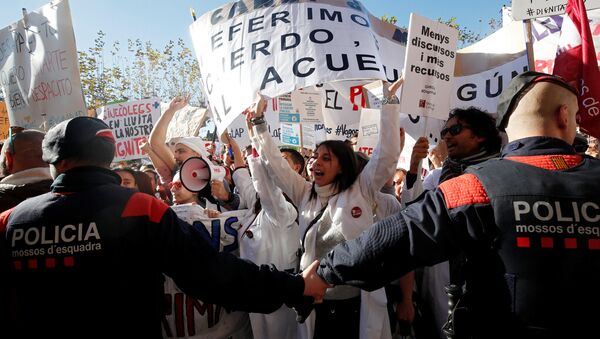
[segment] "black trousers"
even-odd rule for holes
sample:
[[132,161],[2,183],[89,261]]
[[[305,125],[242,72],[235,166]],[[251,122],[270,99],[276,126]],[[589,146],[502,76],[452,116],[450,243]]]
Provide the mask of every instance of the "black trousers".
[[320,304],[316,304],[315,309],[316,314],[314,339],[329,339],[334,338],[355,339],[359,338],[360,310],[360,296],[342,300],[325,300]]

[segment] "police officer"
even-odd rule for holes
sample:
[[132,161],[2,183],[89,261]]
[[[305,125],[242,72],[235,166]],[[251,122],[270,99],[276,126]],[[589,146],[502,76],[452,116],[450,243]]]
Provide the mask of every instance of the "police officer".
[[577,154],[572,146],[576,131],[577,91],[559,77],[535,72],[526,72],[514,78],[499,100],[497,126],[507,133],[510,142],[504,148],[500,159],[490,160],[467,169],[466,173],[443,183],[403,211],[376,224],[356,239],[336,246],[322,261],[307,289],[317,291],[330,285],[349,284],[369,290],[375,289],[419,266],[433,265],[461,251],[466,257],[466,291],[455,311],[453,332],[455,337],[474,338],[583,338],[599,336],[597,322],[600,317],[600,199],[600,161]]
[[60,123],[49,131],[43,141],[43,159],[48,162],[55,178],[51,192],[28,200],[0,215],[0,249],[2,309],[10,302],[10,316],[2,318],[2,331],[8,337],[107,338],[112,337],[161,338],[160,320],[165,311],[191,316],[204,306],[185,300],[173,303],[182,308],[164,310],[163,273],[170,275],[184,292],[207,303],[218,303],[229,309],[268,313],[277,309],[285,302],[290,304],[302,297],[304,285],[302,277],[289,275],[266,265],[260,267],[225,253],[218,253],[197,230],[181,221],[167,205],[151,196],[120,187],[120,178],[109,169],[115,150],[115,142],[111,130],[102,120],[86,117],[79,117]]

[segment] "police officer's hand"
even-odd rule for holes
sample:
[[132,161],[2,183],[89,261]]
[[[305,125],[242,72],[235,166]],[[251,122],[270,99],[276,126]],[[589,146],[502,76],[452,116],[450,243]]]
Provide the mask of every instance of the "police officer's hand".
[[319,265],[319,261],[315,260],[312,264],[302,271],[302,275],[304,279],[305,284],[304,293],[305,296],[309,296],[314,298],[315,303],[321,303],[325,294],[325,291],[332,286],[329,284],[318,275],[316,271]]

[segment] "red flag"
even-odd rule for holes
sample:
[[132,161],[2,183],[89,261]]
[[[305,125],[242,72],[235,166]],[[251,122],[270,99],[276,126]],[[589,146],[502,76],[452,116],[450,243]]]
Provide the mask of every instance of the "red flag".
[[570,83],[576,83],[580,92],[579,103],[579,110],[577,118],[580,129],[586,133],[595,137],[600,137],[600,74],[588,18],[583,0],[568,0],[566,11],[561,30],[561,36],[559,41],[553,74],[561,76]]

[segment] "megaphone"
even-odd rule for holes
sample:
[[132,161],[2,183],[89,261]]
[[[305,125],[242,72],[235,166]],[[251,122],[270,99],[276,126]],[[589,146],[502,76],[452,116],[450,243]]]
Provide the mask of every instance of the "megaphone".
[[192,192],[198,192],[205,188],[212,180],[223,180],[225,176],[225,170],[223,167],[214,165],[208,160],[202,157],[191,157],[184,161],[180,169],[180,179],[183,186],[188,190]]

